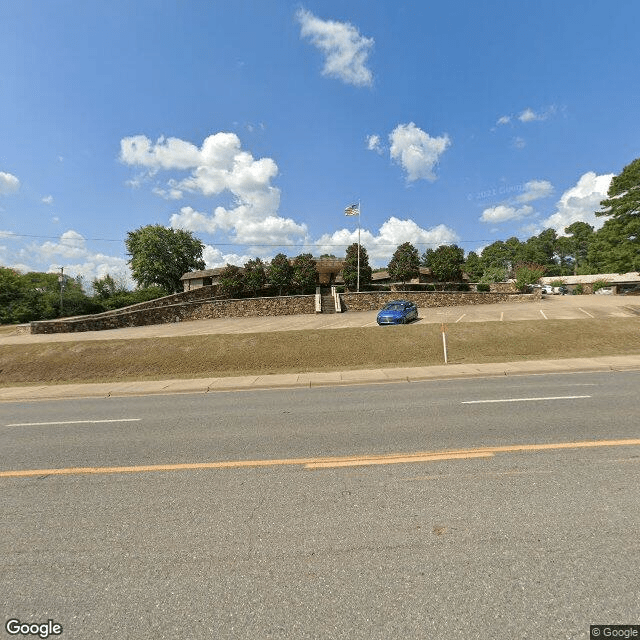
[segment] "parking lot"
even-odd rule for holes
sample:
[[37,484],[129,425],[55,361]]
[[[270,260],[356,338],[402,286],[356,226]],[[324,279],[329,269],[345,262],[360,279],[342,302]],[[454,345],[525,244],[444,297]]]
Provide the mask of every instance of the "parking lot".
[[[273,317],[225,318],[77,333],[38,335],[17,335],[13,333],[0,335],[0,344],[30,344],[38,342],[56,342],[86,340],[128,339],[223,333],[256,333],[274,331],[327,329],[337,329],[349,327],[376,327],[377,310],[336,314],[298,315]],[[532,302],[468,305],[438,308],[419,308],[419,323],[432,323],[534,321],[607,318],[640,317],[640,297],[591,295],[587,296],[556,296],[546,295],[540,300]],[[389,329],[380,326],[381,331]]]

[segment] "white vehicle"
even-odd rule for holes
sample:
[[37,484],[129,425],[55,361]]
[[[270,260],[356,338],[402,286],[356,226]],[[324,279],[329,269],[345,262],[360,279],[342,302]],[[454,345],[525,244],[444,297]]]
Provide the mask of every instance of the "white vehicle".
[[541,290],[542,294],[565,295],[567,291],[566,287],[562,286],[558,286],[554,287],[550,285],[542,285]]

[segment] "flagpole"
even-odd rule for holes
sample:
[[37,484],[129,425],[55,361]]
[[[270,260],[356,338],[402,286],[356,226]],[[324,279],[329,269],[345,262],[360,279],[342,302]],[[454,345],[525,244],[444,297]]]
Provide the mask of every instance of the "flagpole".
[[357,267],[357,292],[359,292],[360,278],[360,228],[361,206],[360,199],[358,202],[358,244]]

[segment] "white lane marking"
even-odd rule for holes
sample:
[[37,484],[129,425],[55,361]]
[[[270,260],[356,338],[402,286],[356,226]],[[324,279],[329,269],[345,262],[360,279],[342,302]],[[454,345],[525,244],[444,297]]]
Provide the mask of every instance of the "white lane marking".
[[540,312],[545,319],[549,319],[547,317],[541,309]]
[[589,395],[577,395],[575,396],[564,396],[546,397],[524,398],[499,399],[485,400],[463,401],[460,403],[465,404],[497,403],[516,402],[538,401],[557,400],[580,399],[593,397]]
[[465,314],[464,314],[458,318],[455,322],[456,323],[457,323],[461,320],[467,315]]
[[126,422],[141,421],[141,418],[128,418],[126,419],[114,419],[92,420],[59,421],[27,423],[17,423],[7,424],[3,426],[10,427],[33,426],[67,425],[76,424],[90,424],[109,423]]
[[594,318],[594,316],[585,310],[581,308],[577,308],[581,311],[587,315],[592,318]]

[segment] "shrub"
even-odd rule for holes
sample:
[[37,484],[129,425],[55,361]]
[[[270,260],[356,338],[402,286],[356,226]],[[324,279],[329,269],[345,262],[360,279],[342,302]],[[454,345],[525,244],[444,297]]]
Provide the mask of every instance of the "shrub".
[[565,283],[563,280],[557,279],[559,280],[553,280],[550,284],[550,286],[555,287],[561,287],[565,285]]
[[609,282],[605,280],[598,280],[593,283],[593,291],[594,293],[599,290],[610,286]]
[[425,286],[425,291],[433,292],[436,291],[436,288],[434,284],[428,284],[426,285]]
[[583,286],[582,284],[577,284],[574,288],[572,293],[574,294],[572,295],[581,295],[584,293]]
[[480,292],[490,292],[490,284],[488,283],[478,283],[477,286],[477,291]]
[[457,291],[463,292],[467,292],[471,290],[470,284],[466,283],[459,283],[457,286]]

